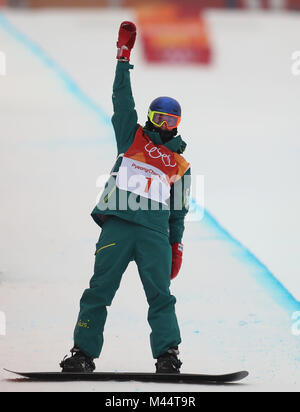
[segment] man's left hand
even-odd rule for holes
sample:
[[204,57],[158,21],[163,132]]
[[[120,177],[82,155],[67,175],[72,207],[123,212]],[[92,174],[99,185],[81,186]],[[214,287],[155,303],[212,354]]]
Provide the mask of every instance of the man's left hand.
[[179,243],[174,243],[172,246],[172,265],[171,278],[172,280],[177,277],[178,274],[180,270],[182,264],[183,252],[183,244]]

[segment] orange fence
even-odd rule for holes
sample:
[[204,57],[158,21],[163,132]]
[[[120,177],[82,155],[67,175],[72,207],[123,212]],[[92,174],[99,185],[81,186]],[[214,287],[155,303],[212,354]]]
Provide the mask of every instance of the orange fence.
[[141,31],[141,36],[145,58],[149,63],[185,63],[210,64],[212,56],[212,47],[208,31],[204,17],[197,11],[170,4],[162,5],[158,8],[152,5],[150,6],[139,7],[137,10],[139,28]]
[[26,3],[29,7],[36,8],[50,7],[59,8],[69,8],[67,7],[86,8],[107,7],[111,4],[109,0],[27,0]]
[[300,10],[300,0],[151,0],[151,2],[148,0],[123,0],[119,2],[124,6],[137,7],[142,5],[146,5],[150,3],[160,5],[164,3],[171,3],[174,5],[178,4],[184,7],[197,7],[198,9],[215,8],[233,8],[248,9],[252,8],[271,9],[279,9]]

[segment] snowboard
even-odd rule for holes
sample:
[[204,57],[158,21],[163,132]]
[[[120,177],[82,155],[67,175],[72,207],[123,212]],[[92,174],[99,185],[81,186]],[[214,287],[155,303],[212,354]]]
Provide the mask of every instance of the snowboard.
[[223,384],[241,381],[249,375],[248,371],[243,371],[227,374],[220,375],[198,374],[188,374],[184,373],[176,374],[165,374],[133,372],[104,372],[82,373],[43,372],[17,372],[4,369],[7,371],[32,380],[45,381],[49,382],[56,381],[130,381],[168,383],[204,384],[210,383],[213,384]]

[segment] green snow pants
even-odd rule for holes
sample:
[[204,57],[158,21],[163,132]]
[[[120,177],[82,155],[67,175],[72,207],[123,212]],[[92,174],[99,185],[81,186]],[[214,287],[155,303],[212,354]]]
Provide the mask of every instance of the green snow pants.
[[[135,260],[149,306],[148,321],[151,328],[150,343],[154,360],[171,348],[178,345],[182,342],[175,312],[176,298],[170,294],[170,279],[172,256],[171,247],[167,236],[142,226],[112,216],[104,223],[100,237],[96,247],[96,257],[93,277],[90,282],[90,288],[84,292],[80,302],[80,311],[74,334],[74,342],[84,353],[93,358],[99,358],[103,344],[103,333],[107,315],[107,306],[110,306],[121,281],[122,276],[131,260]],[[134,299],[133,295],[128,299]]]

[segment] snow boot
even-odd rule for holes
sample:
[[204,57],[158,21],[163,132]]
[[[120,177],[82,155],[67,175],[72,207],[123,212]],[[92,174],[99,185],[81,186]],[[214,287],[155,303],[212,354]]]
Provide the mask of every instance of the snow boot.
[[162,355],[157,359],[157,363],[155,364],[156,368],[156,373],[174,373],[179,374],[182,363],[178,358],[177,356],[179,355],[178,347],[174,347],[174,348],[169,349],[166,353]]
[[89,373],[93,372],[96,368],[92,358],[89,357],[82,352],[79,348],[75,347],[71,350],[71,357],[67,358],[67,355],[60,364],[63,373]]

